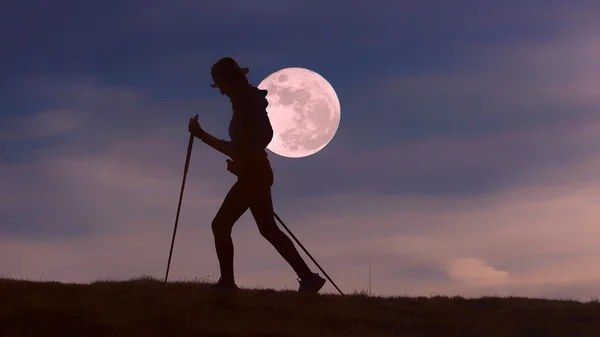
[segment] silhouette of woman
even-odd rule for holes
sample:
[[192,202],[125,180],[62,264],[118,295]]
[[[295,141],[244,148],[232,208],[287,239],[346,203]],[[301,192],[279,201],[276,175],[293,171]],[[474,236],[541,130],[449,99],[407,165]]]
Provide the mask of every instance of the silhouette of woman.
[[217,289],[237,289],[233,269],[234,248],[231,236],[232,229],[235,223],[249,208],[262,236],[268,240],[295,271],[300,285],[298,291],[316,293],[325,285],[325,280],[316,273],[313,273],[299,254],[291,240],[278,227],[274,218],[271,190],[274,180],[274,175],[265,149],[273,138],[273,130],[268,117],[266,109],[268,102],[266,98],[267,92],[251,85],[247,77],[248,68],[241,68],[235,60],[225,56],[212,66],[211,73],[214,82],[211,86],[220,90],[221,94],[229,97],[232,104],[233,113],[229,126],[230,141],[218,139],[203,130],[196,119],[190,119],[188,130],[195,136],[211,147],[230,157],[227,161],[227,169],[238,178],[227,194],[212,223],[216,251],[220,267],[221,277],[213,287]]

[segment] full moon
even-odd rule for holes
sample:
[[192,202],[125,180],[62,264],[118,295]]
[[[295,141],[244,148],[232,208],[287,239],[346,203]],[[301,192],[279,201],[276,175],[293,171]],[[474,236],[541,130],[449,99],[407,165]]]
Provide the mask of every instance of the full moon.
[[292,158],[305,157],[316,153],[324,148],[332,139],[338,128],[340,120],[340,103],[336,92],[327,80],[315,72],[307,69],[294,67],[282,69],[273,73],[267,77],[259,84],[258,88],[268,91],[267,97],[268,103],[267,112],[274,132],[273,139],[267,147],[270,151],[282,156]]

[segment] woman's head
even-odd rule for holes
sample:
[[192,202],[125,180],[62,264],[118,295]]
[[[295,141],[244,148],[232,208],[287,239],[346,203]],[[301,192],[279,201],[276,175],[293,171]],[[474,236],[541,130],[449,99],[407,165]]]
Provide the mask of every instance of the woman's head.
[[213,65],[211,69],[211,75],[214,82],[211,86],[215,88],[219,88],[222,94],[230,96],[236,89],[249,84],[246,74],[249,72],[249,68],[241,68],[233,58],[229,57],[222,58]]

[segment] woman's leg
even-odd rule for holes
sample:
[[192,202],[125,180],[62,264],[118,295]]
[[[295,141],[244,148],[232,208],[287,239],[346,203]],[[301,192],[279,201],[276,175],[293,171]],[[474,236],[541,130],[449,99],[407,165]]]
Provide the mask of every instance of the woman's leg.
[[221,279],[225,282],[235,283],[234,278],[233,262],[234,258],[234,248],[231,236],[232,229],[235,223],[245,212],[249,208],[248,199],[238,181],[232,187],[226,196],[220,208],[212,222],[212,228],[217,256],[219,261],[221,275]]
[[250,209],[262,236],[268,240],[275,248],[279,253],[290,265],[294,270],[300,279],[311,278],[312,272],[300,255],[293,243],[286,234],[280,230],[275,221],[273,213],[273,209],[271,193],[271,187],[265,184],[257,185],[253,184],[249,193],[253,194],[250,200]]

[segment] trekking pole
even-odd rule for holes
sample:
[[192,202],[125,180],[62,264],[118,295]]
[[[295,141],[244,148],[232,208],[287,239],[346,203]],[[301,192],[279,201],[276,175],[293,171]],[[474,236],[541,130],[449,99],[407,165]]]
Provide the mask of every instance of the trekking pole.
[[338,291],[341,295],[345,295],[343,293],[323,269],[317,262],[304,247],[289,229],[283,222],[275,212],[273,212],[275,217],[288,232],[303,250],[323,273],[332,284]]
[[[172,239],[170,251],[168,261],[164,283],[165,287],[167,284],[167,280],[169,272],[172,254],[174,246],[175,239],[177,228],[180,211],[184,189],[191,155],[194,138],[194,134],[190,134],[185,164],[182,184],[179,199],[177,210],[176,217]],[[198,113],[194,118],[194,120],[198,120]]]

